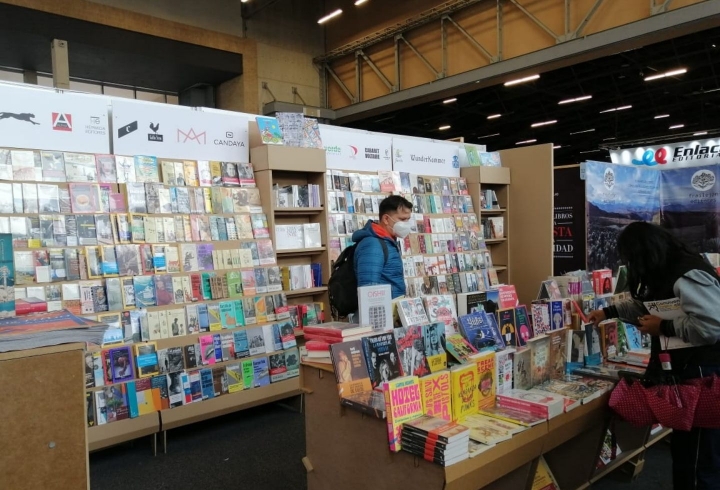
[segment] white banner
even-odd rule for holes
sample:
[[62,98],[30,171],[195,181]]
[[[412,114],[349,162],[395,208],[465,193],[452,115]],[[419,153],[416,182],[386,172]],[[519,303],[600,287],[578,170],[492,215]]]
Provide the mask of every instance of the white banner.
[[332,169],[352,171],[374,171],[379,170],[388,171],[392,170],[392,136],[384,134],[320,124],[320,133],[326,153],[327,168]]
[[32,88],[11,84],[0,84],[0,147],[8,147],[106,154],[110,152],[108,122],[109,97],[81,94],[69,92],[59,92],[53,89]]
[[658,146],[652,146],[620,150],[610,150],[611,162],[622,165],[655,166],[661,169],[672,168],[693,167],[720,163],[720,140],[716,139],[700,140]]
[[248,120],[246,116],[238,113],[201,108],[197,109],[157,103],[113,98],[111,102],[113,119],[113,143],[114,153],[120,155],[149,155],[165,158],[242,162],[249,162]]
[[393,147],[393,171],[407,172],[422,175],[450,177],[459,177],[460,173],[459,150],[462,144],[420,138],[398,137],[393,137],[392,141]]

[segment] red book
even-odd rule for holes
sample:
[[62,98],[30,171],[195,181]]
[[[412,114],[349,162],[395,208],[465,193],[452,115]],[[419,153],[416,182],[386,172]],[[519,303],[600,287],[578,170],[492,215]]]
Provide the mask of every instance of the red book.
[[515,389],[513,389],[501,394],[498,394],[496,400],[499,407],[517,410],[522,412],[549,419],[563,413],[565,408],[565,403],[561,396],[548,393],[547,394]]
[[47,312],[47,302],[38,298],[32,297],[30,298],[20,299],[15,302],[15,308],[16,316],[20,316],[29,314],[34,313]]
[[202,279],[200,274],[190,274],[191,287],[193,299],[196,300],[207,299],[211,298],[203,298],[202,291]]
[[308,351],[325,352],[329,350],[330,343],[320,340],[306,340],[305,346]]
[[519,305],[518,297],[516,291],[515,286],[511,285],[506,285],[498,287],[499,297],[499,305],[500,309],[505,309],[518,307]]
[[373,327],[369,326],[339,322],[332,322],[318,325],[309,325],[304,327],[304,332],[307,334],[317,335],[340,338],[349,337],[371,332]]
[[334,337],[312,334],[305,333],[304,336],[306,343],[310,341],[314,341],[321,342],[325,343],[329,345],[331,344],[340,343],[344,341],[344,339],[340,337]]

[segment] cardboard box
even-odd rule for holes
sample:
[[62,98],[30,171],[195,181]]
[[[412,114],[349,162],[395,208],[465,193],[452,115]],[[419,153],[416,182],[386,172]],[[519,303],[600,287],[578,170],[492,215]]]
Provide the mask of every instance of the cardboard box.
[[506,167],[466,167],[460,169],[460,175],[466,179],[469,184],[475,184],[479,183],[484,184],[510,184],[510,169]]

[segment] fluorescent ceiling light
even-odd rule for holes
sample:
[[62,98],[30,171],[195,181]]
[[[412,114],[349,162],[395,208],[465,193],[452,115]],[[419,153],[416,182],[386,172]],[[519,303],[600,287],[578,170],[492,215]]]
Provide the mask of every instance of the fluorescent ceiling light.
[[701,132],[697,132],[692,135],[694,136],[700,136],[707,135],[707,131],[703,131]]
[[369,0],[356,0],[354,4],[356,6],[362,5],[363,4],[367,2]]
[[552,147],[554,148],[552,149],[559,149],[563,147],[560,145],[556,145]]
[[457,101],[457,98],[451,98],[443,101],[444,104],[447,104],[452,103]]
[[438,129],[442,131],[450,129],[452,127],[449,125],[443,125],[445,126],[440,126]]
[[496,119],[501,117],[501,114],[494,114],[492,115],[487,116],[488,121],[489,120]]
[[512,80],[504,83],[504,86],[511,86],[531,81],[535,80],[540,78],[540,75],[536,74],[518,79]]
[[646,82],[663,78],[668,77],[685,74],[687,71],[687,69],[683,68],[682,69],[678,69],[670,71],[660,74],[649,76],[644,79]]
[[534,143],[538,140],[535,139],[528,139],[530,140],[521,141],[516,143],[516,145],[518,145]]
[[532,124],[531,127],[534,128],[543,126],[550,125],[557,123],[557,120],[552,120],[550,121],[546,121]]
[[342,13],[342,9],[338,9],[333,12],[325,16],[318,20],[317,24],[322,24],[333,18],[338,16]]
[[608,138],[604,138],[603,141],[607,141],[614,140],[617,138],[615,137],[610,137]]
[[602,111],[600,111],[601,115],[602,113],[606,113],[624,110],[632,108],[632,105],[625,105],[627,106],[622,106],[606,110]]
[[582,151],[578,153],[584,154],[588,153],[592,153],[600,151],[603,151],[599,149],[593,149],[595,150]]
[[670,125],[669,129],[679,129],[684,127],[684,124],[679,124],[671,126]]
[[593,129],[589,129],[575,132],[571,132],[570,135],[574,135],[579,134],[593,132],[595,131],[594,127]]
[[593,95],[586,95],[588,96],[583,96],[575,98],[568,99],[558,102],[558,105],[568,104],[571,103],[578,102],[591,99]]
[[499,133],[493,133],[495,134],[490,134],[478,137],[478,139],[487,138],[491,137],[498,136],[501,134]]
[[659,119],[671,117],[670,116],[669,114],[661,114],[663,115],[658,115],[653,118],[655,119]]

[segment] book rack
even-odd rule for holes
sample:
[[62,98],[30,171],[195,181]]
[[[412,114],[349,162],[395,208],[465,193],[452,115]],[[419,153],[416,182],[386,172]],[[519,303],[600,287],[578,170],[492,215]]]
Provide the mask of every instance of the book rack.
[[[592,483],[619,466],[641,456],[647,447],[664,437],[669,431],[663,431],[649,438],[650,428],[636,428],[613,418],[607,405],[609,394],[520,433],[477,456],[446,468],[426,461],[407,452],[391,453],[387,448],[387,422],[339,405],[336,380],[331,366],[303,364],[301,368],[305,392],[306,436],[307,451],[303,463],[308,469],[308,490],[328,490],[337,488],[390,490],[400,487],[453,490],[501,489],[505,490],[530,489],[539,459],[543,456],[562,489],[567,490],[586,488]],[[612,422],[622,453],[606,467],[598,470],[596,466],[605,434]],[[382,468],[382,474],[355,471],[359,468]]]

